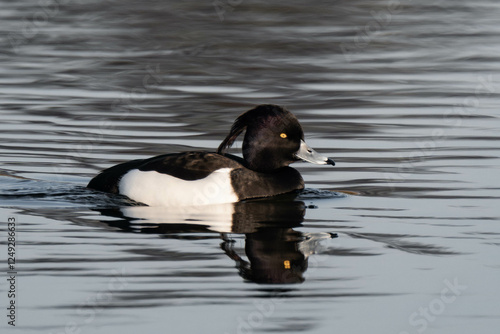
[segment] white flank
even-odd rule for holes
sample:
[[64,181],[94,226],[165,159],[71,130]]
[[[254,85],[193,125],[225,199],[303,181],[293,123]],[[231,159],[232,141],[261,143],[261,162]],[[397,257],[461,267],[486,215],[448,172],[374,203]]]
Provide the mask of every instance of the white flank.
[[[173,207],[157,206],[133,206],[121,207],[120,210],[124,216],[131,220],[132,224],[132,228],[147,229],[149,224],[151,228],[164,224],[197,224],[202,225],[213,231],[223,233],[232,233],[232,223],[234,211],[234,204],[230,203],[224,203],[205,206],[177,206]],[[139,225],[133,225],[135,223]]]
[[137,169],[131,170],[123,176],[119,183],[119,193],[124,195],[136,201],[141,202],[150,206],[192,206],[225,203],[237,202],[238,198],[232,188],[230,177],[231,168],[224,168],[215,171],[203,179],[189,181],[180,179],[166,174],[159,173],[155,171],[141,171]]

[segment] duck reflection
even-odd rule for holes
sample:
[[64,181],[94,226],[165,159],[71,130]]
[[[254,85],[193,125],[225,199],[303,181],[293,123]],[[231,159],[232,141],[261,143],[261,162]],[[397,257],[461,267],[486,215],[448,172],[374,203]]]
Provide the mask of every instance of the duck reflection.
[[[336,234],[324,233],[308,234],[293,229],[302,225],[306,209],[305,202],[283,198],[279,200],[259,200],[201,207],[190,207],[174,208],[137,206],[125,207],[114,210],[98,210],[105,215],[123,218],[119,221],[106,221],[106,223],[131,232],[160,234],[166,238],[202,238],[213,237],[213,232],[217,232],[223,240],[220,246],[226,255],[234,261],[241,277],[246,280],[262,284],[291,284],[303,282],[309,256],[315,253],[322,239],[336,237]],[[236,249],[233,234],[246,236],[244,249]],[[245,261],[243,253],[247,256]]]
[[307,270],[308,257],[300,251],[299,243],[303,241],[302,234],[290,228],[271,227],[262,229],[252,233],[245,234],[245,252],[248,258],[247,262],[233,249],[231,240],[226,239],[220,246],[228,256],[235,261],[241,277],[247,280],[259,283],[300,283],[304,281],[303,273]]

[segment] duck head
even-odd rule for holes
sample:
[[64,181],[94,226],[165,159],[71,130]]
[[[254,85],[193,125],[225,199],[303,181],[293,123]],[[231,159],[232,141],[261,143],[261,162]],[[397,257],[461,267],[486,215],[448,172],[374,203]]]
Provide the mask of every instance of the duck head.
[[217,153],[224,154],[242,132],[246,130],[243,142],[243,157],[248,168],[261,172],[269,172],[287,166],[296,161],[303,160],[312,163],[326,165],[326,164],[335,165],[334,161],[327,157],[322,156],[307,145],[304,140],[304,134],[301,126],[296,117],[290,112],[284,108],[276,105],[260,105],[239,116],[235,121],[228,135],[219,146]]

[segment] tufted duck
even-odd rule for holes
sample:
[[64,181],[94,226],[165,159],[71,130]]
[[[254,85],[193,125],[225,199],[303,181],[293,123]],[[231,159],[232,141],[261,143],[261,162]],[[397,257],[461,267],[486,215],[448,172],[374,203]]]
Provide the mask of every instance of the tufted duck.
[[[317,164],[334,164],[333,160],[322,156],[307,146],[301,126],[295,116],[283,107],[272,105],[260,105],[238,116],[229,133],[218,148],[216,153],[204,152],[190,152],[167,154],[147,159],[134,160],[114,166],[103,171],[89,182],[88,187],[97,190],[124,195],[136,201],[152,206],[197,205],[238,202],[245,199],[267,197],[304,189],[304,182],[299,172],[287,165],[296,161],[303,160]],[[244,130],[246,130],[243,142],[243,159],[225,152]]]

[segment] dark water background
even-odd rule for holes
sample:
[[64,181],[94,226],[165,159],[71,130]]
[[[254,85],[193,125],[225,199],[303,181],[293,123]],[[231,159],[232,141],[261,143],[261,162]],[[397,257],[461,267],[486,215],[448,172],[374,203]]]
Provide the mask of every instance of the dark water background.
[[[497,333],[500,326],[500,260],[499,183],[500,4],[496,1],[297,1],[275,2],[242,0],[190,1],[20,1],[0,1],[0,137],[1,265],[7,277],[7,218],[16,219],[17,327],[24,333],[329,333]],[[215,150],[237,115],[262,102],[286,105],[301,120],[309,145],[338,162],[335,167],[296,163],[310,190],[296,199],[287,198],[200,209],[158,210],[135,206],[126,200],[89,191],[83,187],[101,169],[126,160],[191,149]],[[14,331],[7,323],[8,287],[4,278],[0,287],[2,333]]]

